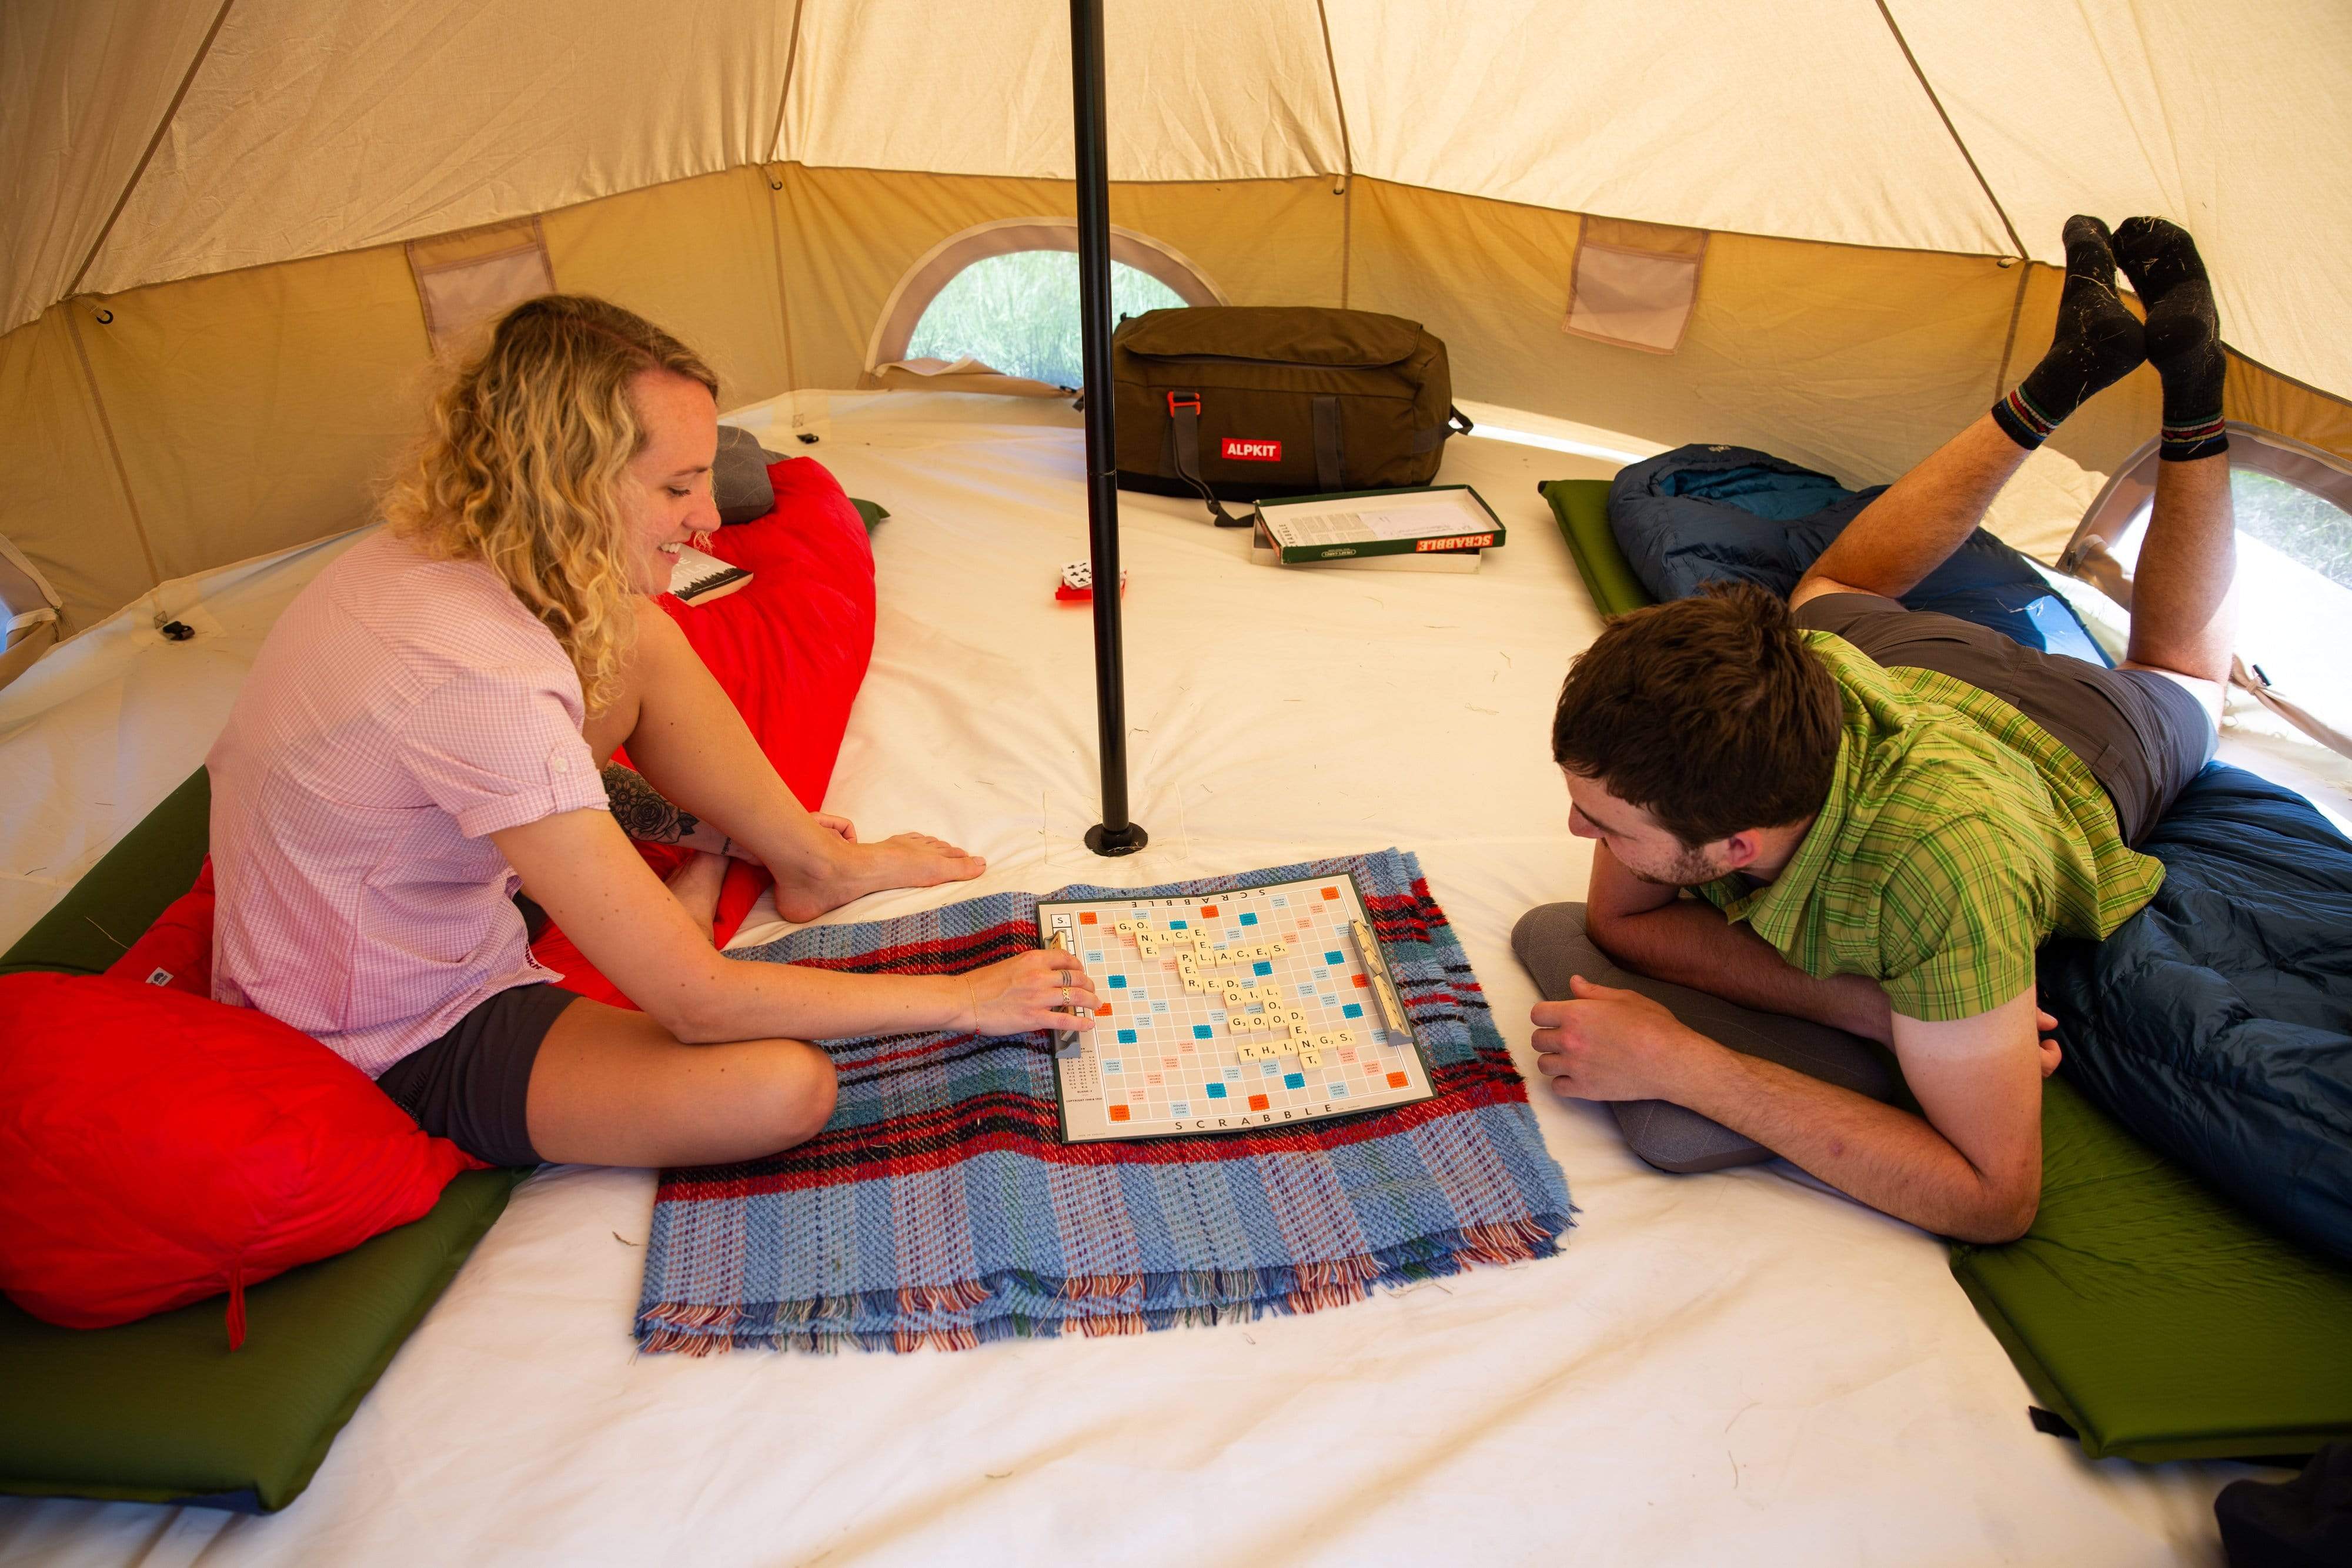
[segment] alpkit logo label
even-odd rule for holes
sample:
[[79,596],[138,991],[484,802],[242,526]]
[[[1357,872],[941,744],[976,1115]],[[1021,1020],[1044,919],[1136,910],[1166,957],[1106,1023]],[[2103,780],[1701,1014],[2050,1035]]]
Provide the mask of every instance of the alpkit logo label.
[[1282,443],[1278,440],[1234,438],[1228,437],[1222,440],[1220,455],[1225,460],[1278,462],[1281,458]]

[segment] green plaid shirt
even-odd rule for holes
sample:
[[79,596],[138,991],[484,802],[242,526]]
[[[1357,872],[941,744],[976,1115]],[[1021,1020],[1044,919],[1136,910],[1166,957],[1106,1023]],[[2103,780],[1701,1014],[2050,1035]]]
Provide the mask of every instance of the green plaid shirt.
[[1929,1021],[1969,1018],[2007,1002],[2034,985],[2036,948],[2053,935],[2102,939],[2153,896],[2164,875],[2161,863],[2124,845],[2110,800],[2080,759],[2040,727],[1987,692],[1933,671],[1882,667],[1839,636],[1809,631],[1806,640],[1838,680],[1845,716],[1832,791],[1790,862],[1774,882],[1759,885],[1735,874],[1698,889],[1733,921],[1744,920],[1797,967],[1816,977],[1855,972],[1882,981],[1896,1012]]

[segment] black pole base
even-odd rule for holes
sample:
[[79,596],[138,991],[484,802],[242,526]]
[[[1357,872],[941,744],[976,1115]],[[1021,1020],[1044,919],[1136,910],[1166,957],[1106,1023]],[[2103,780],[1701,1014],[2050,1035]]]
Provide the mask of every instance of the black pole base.
[[1129,822],[1124,830],[1113,834],[1100,823],[1089,828],[1083,837],[1087,848],[1099,856],[1117,857],[1133,853],[1146,847],[1149,841],[1148,833],[1139,823]]

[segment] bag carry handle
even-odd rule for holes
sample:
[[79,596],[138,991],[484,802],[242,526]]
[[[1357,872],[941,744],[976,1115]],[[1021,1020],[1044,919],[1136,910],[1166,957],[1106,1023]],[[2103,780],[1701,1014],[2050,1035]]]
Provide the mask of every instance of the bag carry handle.
[[1448,418],[1439,425],[1420,433],[1412,440],[1411,450],[1416,455],[1437,448],[1450,436],[1471,434],[1475,424],[1457,408],[1449,404]]
[[1255,516],[1237,517],[1225,510],[1202,477],[1199,454],[1201,399],[1197,392],[1167,392],[1166,397],[1173,434],[1173,457],[1178,475],[1199,491],[1218,528],[1250,527]]

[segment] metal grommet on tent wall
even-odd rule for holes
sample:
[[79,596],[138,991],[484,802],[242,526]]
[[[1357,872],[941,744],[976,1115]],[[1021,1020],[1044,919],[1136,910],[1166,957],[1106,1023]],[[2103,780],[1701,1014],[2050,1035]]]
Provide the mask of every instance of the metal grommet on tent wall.
[[98,307],[93,309],[94,319],[100,325],[110,325],[115,318],[111,309],[104,307]]

